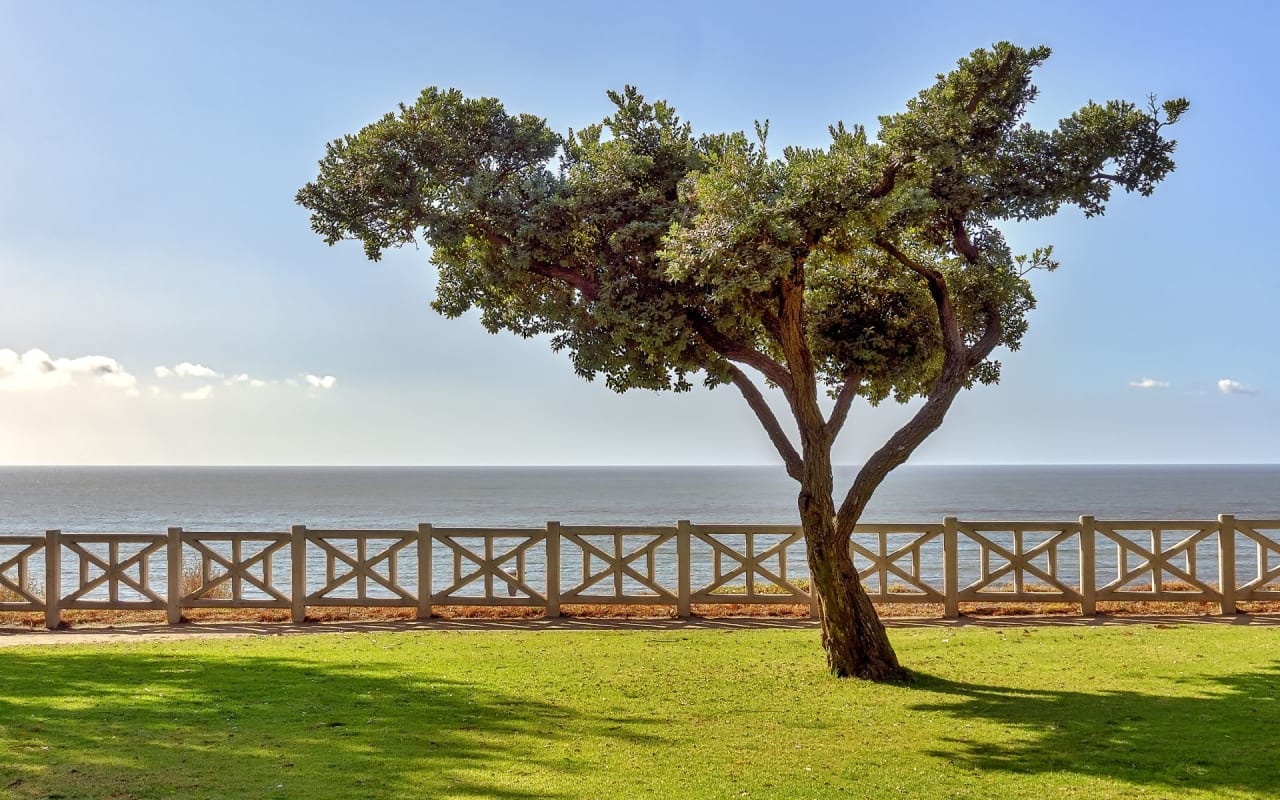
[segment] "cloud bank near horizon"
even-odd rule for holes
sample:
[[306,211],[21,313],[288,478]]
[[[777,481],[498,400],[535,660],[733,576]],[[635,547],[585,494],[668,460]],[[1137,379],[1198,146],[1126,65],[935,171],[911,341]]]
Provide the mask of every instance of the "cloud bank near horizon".
[[89,355],[70,358],[54,358],[41,349],[32,349],[20,354],[11,349],[0,349],[0,391],[45,391],[85,383],[95,384],[123,390],[127,393],[137,395],[137,378],[131,374],[115,359],[99,355]]
[[[295,378],[270,380],[254,377],[246,373],[224,373],[200,363],[185,360],[173,366],[158,365],[152,371],[157,382],[145,386],[116,359],[102,354],[55,358],[43,350],[34,347],[22,353],[6,348],[0,348],[0,392],[27,392],[48,391],[73,387],[97,386],[121,390],[128,397],[142,397],[144,387],[149,398],[176,397],[183,400],[202,401],[214,398],[214,385],[208,381],[221,381],[225,387],[257,389],[281,385],[319,390],[332,390],[337,381],[336,376],[301,373]],[[181,384],[199,380],[204,384],[194,388],[184,388]],[[175,384],[181,388],[171,391],[167,387]]]

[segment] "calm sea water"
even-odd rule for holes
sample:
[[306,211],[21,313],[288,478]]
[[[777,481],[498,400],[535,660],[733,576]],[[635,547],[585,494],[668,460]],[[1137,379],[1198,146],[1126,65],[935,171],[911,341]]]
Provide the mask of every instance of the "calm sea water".
[[[701,522],[796,523],[795,485],[779,467],[350,468],[0,467],[0,532],[37,532],[50,528],[91,532],[151,532],[178,525],[193,530],[282,530],[295,523],[318,528],[406,528],[425,521],[443,526],[540,526],[549,519],[572,524],[669,524],[680,518]],[[1210,519],[1227,512],[1242,518],[1280,517],[1280,465],[1204,466],[1102,466],[904,467],[892,474],[873,499],[865,521],[938,521],[948,514],[971,520],[1069,520],[1086,513],[1102,518]],[[838,469],[837,485],[847,485],[855,470]]]

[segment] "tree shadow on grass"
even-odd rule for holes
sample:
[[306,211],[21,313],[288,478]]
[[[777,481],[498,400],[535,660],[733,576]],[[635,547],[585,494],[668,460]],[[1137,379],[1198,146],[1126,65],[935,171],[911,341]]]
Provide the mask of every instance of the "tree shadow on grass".
[[654,743],[662,721],[642,718],[584,718],[580,713],[456,676],[445,678],[400,663],[356,666],[296,658],[223,655],[211,660],[188,655],[101,651],[79,655],[52,649],[0,654],[0,796],[29,797],[191,798],[268,797],[470,797],[521,798],[557,796],[533,779],[551,774],[557,786],[570,784],[574,773],[591,767],[590,759],[573,757],[574,739]]
[[[928,675],[918,675],[917,688],[951,696],[946,701],[912,706],[914,710],[951,715],[956,719],[955,733],[929,754],[970,769],[1023,774],[1062,772],[1121,781],[1137,785],[1220,791],[1230,789],[1262,796],[1276,796],[1280,788],[1280,668],[1280,661],[1265,669],[1224,676],[1177,680],[1165,695],[1096,687],[1079,691],[1030,689],[960,683]],[[991,736],[967,738],[963,732],[969,724],[995,722],[1007,732],[1006,740],[993,743]]]

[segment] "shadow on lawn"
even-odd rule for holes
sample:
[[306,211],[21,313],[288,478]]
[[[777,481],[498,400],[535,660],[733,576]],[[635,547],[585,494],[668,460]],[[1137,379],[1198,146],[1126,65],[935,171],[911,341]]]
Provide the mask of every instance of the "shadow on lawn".
[[[970,769],[1015,773],[1065,772],[1144,785],[1209,790],[1232,789],[1269,797],[1280,788],[1280,742],[1275,733],[1280,723],[1280,665],[1279,661],[1266,669],[1214,678],[1197,678],[1178,681],[1167,695],[1098,688],[1091,691],[1040,690],[959,683],[932,676],[918,675],[917,688],[952,696],[945,702],[915,705],[913,710],[946,714],[957,719],[956,732],[930,754]],[[977,719],[994,722],[1013,732],[1006,742],[996,744],[963,737],[963,728]]]
[[658,719],[588,718],[556,706],[467,681],[465,676],[441,677],[407,669],[402,663],[355,666],[291,658],[227,657],[205,661],[193,656],[102,652],[85,655],[51,650],[0,655],[0,789],[19,797],[305,797],[476,796],[499,798],[548,797],[546,790],[525,788],[521,776],[549,770],[571,780],[574,772],[589,768],[589,760],[572,757],[575,737],[643,743],[657,741]]

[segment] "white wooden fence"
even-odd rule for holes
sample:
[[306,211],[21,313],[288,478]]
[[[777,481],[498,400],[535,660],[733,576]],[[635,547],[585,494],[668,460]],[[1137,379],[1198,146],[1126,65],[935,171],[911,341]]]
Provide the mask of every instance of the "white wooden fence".
[[[323,530],[294,525],[290,532],[193,532],[171,527],[165,534],[69,533],[51,530],[42,535],[0,535],[0,611],[43,611],[49,628],[59,626],[63,609],[163,610],[175,625],[186,608],[289,608],[294,621],[304,621],[308,606],[395,606],[413,608],[419,618],[429,617],[433,605],[529,606],[558,617],[562,604],[665,605],[688,617],[694,604],[805,604],[817,611],[808,587],[803,537],[798,526],[693,524],[682,520],[673,526],[623,527],[571,526],[549,521],[544,528],[442,528],[426,524],[407,530]],[[967,522],[949,516],[940,523],[858,525],[849,546],[871,598],[878,603],[937,604],[949,619],[958,615],[960,602],[1078,603],[1083,615],[1094,615],[1098,601],[1185,601],[1216,604],[1222,614],[1234,613],[1240,600],[1280,600],[1280,519],[1240,520],[1224,514],[1212,521],[1097,520],[1086,515],[1073,522]]]

